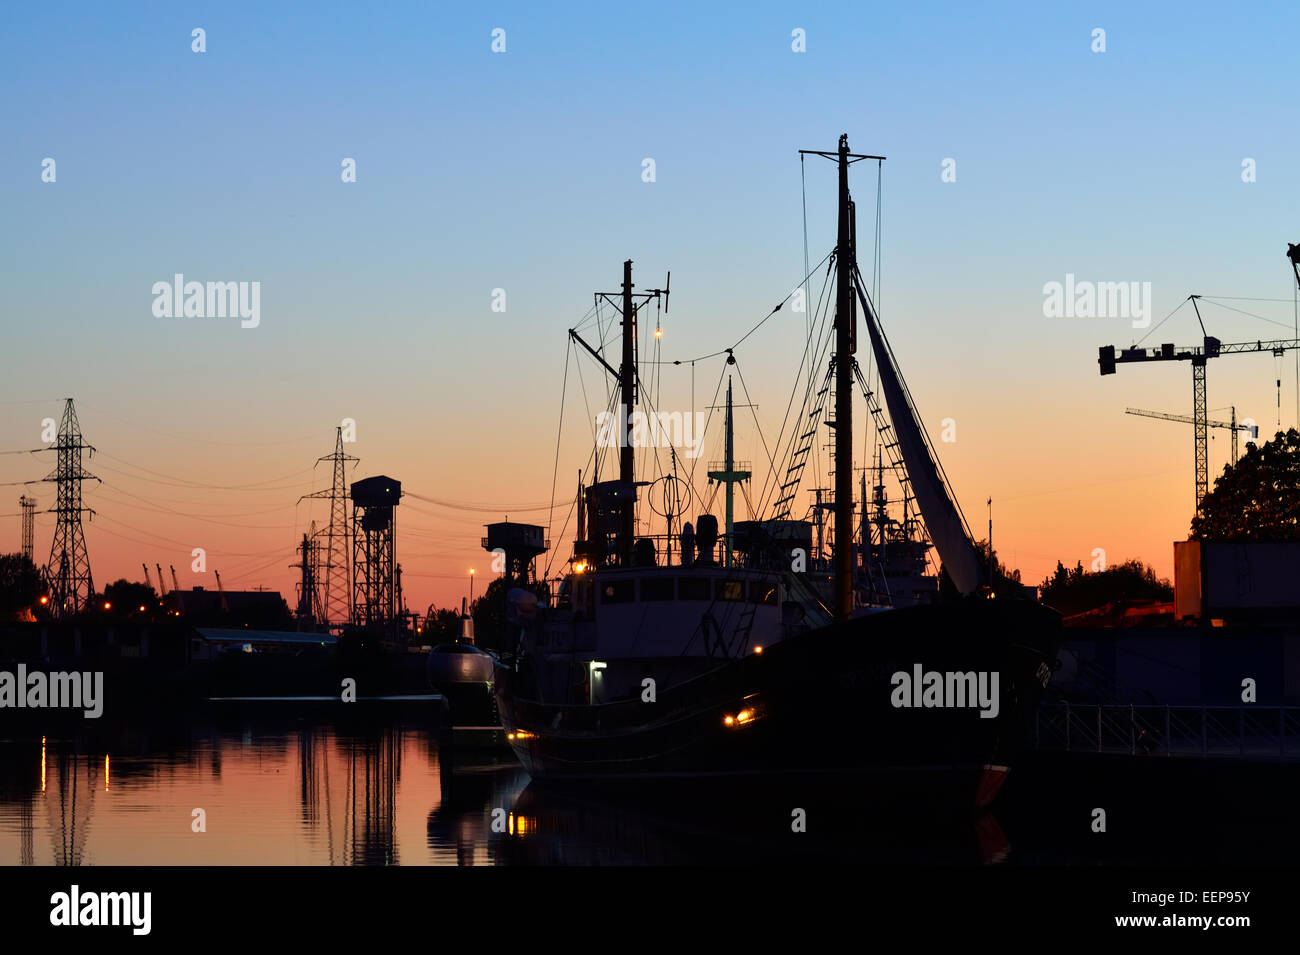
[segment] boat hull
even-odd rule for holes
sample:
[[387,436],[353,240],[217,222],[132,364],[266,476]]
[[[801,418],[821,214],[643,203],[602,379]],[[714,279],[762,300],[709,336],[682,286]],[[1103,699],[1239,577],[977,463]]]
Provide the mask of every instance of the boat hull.
[[[878,613],[788,638],[760,653],[723,663],[705,675],[656,693],[653,701],[637,699],[594,705],[552,705],[532,699],[514,670],[498,669],[496,684],[498,706],[514,752],[534,779],[625,781],[658,777],[866,772],[886,781],[896,774],[943,774],[980,806],[991,801],[1026,742],[1029,719],[1054,665],[1061,620],[1052,610],[1027,602],[971,600]],[[986,694],[968,693],[963,699],[906,685],[930,673],[983,675]]]

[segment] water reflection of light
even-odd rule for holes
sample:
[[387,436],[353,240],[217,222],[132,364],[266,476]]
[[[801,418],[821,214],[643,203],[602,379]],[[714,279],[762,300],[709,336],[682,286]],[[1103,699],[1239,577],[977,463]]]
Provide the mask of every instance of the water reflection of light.
[[104,770],[105,774],[105,791],[108,792],[110,784],[110,758],[107,753],[105,756],[105,766]]
[[41,790],[43,794],[46,790],[46,739],[43,735],[41,746]]

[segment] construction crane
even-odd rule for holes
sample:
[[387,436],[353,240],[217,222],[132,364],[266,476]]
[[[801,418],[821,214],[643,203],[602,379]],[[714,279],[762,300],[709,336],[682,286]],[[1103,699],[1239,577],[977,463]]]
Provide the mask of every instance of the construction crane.
[[165,582],[160,563],[156,563],[157,575],[158,575],[160,596],[165,596]]
[[[1231,409],[1231,422],[1212,420],[1206,420],[1206,426],[1210,428],[1226,428],[1231,430],[1231,460],[1234,465],[1238,458],[1238,432],[1249,432],[1252,440],[1258,439],[1258,427],[1254,425],[1238,424],[1234,405]],[[1140,409],[1128,408],[1125,413],[1129,414],[1185,423],[1196,423],[1192,416],[1170,414]]]
[[[1100,347],[1098,361],[1102,376],[1116,373],[1116,365],[1122,363],[1165,361],[1191,361],[1193,376],[1193,407],[1196,510],[1200,510],[1204,498],[1208,492],[1208,455],[1206,393],[1206,362],[1222,355],[1267,352],[1279,357],[1286,351],[1300,348],[1300,339],[1231,343],[1226,344],[1207,334],[1197,306],[1198,295],[1189,295],[1203,334],[1202,346],[1177,347],[1170,342],[1155,348],[1132,347],[1121,350],[1117,355],[1114,345]],[[1300,249],[1292,245],[1288,255],[1297,271],[1297,281],[1300,282]]]
[[[173,581],[174,590],[178,592],[180,591],[179,585],[177,579],[175,570],[174,565],[169,564],[169,567]],[[160,573],[161,576],[161,570]]]
[[144,572],[146,585],[151,589],[153,589],[153,587],[149,572],[146,564],[142,563],[142,568]]

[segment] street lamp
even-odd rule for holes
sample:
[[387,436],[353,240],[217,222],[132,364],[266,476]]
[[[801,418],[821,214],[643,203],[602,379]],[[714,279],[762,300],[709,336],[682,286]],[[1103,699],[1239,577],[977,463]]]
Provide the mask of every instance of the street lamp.
[[473,600],[473,591],[475,568],[469,568],[470,584],[469,601],[472,606]]

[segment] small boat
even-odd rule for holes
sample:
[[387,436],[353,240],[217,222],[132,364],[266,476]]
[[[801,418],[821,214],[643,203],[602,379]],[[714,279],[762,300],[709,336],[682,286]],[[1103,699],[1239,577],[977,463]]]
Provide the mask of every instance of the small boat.
[[473,622],[463,601],[460,639],[435,645],[429,649],[426,665],[428,683],[443,696],[443,727],[500,727],[492,690],[497,659],[494,655],[474,644],[473,637]]

